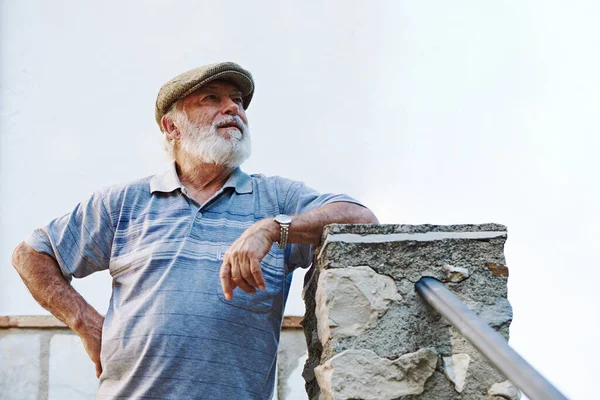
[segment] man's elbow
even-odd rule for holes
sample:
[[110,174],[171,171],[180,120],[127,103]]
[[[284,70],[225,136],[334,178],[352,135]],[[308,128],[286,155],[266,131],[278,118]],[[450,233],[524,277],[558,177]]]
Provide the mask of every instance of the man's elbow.
[[347,223],[354,224],[380,224],[376,216],[371,210],[364,206],[352,203],[348,203],[350,213],[350,217]]
[[379,224],[378,219],[372,211],[364,206],[353,202],[338,202],[326,205],[322,208],[322,212],[327,216],[328,223],[339,224]]
[[23,242],[21,242],[14,250],[12,254],[11,261],[12,264],[14,268],[18,271],[20,270],[22,265],[22,261],[24,257],[25,246],[28,246]]
[[360,221],[355,223],[364,224],[379,224],[379,222],[377,218],[373,212],[369,209],[365,207],[361,207],[361,212],[359,217]]
[[14,250],[11,258],[11,262],[14,268],[22,275],[28,265],[28,260],[33,256],[38,254],[35,250],[26,243],[22,241]]

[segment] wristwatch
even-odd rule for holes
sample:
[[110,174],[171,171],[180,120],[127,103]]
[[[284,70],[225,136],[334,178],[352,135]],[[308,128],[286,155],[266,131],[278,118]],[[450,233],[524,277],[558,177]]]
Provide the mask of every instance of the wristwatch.
[[292,221],[291,217],[287,215],[283,214],[279,214],[274,219],[280,226],[280,239],[277,246],[281,249],[285,249],[287,244],[289,231],[289,227]]

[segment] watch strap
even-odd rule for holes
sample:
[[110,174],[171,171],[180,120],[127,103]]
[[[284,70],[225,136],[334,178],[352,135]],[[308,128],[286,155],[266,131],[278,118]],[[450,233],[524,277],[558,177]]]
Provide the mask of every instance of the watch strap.
[[280,224],[280,239],[278,243],[278,247],[281,249],[285,249],[286,246],[288,241],[289,229],[289,224]]
[[280,238],[278,242],[278,247],[281,249],[285,249],[288,241],[289,232],[289,228],[291,224],[292,220],[290,216],[283,214],[278,214],[273,220],[278,223],[280,227]]

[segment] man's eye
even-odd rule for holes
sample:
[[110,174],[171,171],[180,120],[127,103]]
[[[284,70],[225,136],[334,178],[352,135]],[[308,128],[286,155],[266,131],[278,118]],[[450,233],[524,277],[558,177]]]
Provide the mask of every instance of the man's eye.
[[204,97],[203,100],[216,101],[218,100],[218,97],[215,95],[208,95]]
[[238,104],[242,104],[243,103],[243,99],[241,97],[237,97],[233,99],[234,102]]

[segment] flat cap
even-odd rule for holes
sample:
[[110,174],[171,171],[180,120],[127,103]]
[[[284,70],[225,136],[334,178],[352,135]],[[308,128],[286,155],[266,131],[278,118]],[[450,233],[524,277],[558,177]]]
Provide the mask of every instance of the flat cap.
[[155,118],[162,132],[162,126],[161,122],[162,118],[174,103],[192,93],[209,82],[216,80],[225,80],[230,82],[237,86],[242,93],[243,103],[244,110],[248,108],[254,92],[254,82],[251,73],[235,63],[231,62],[223,62],[202,66],[183,73],[173,78],[162,86],[157,96],[155,108]]

